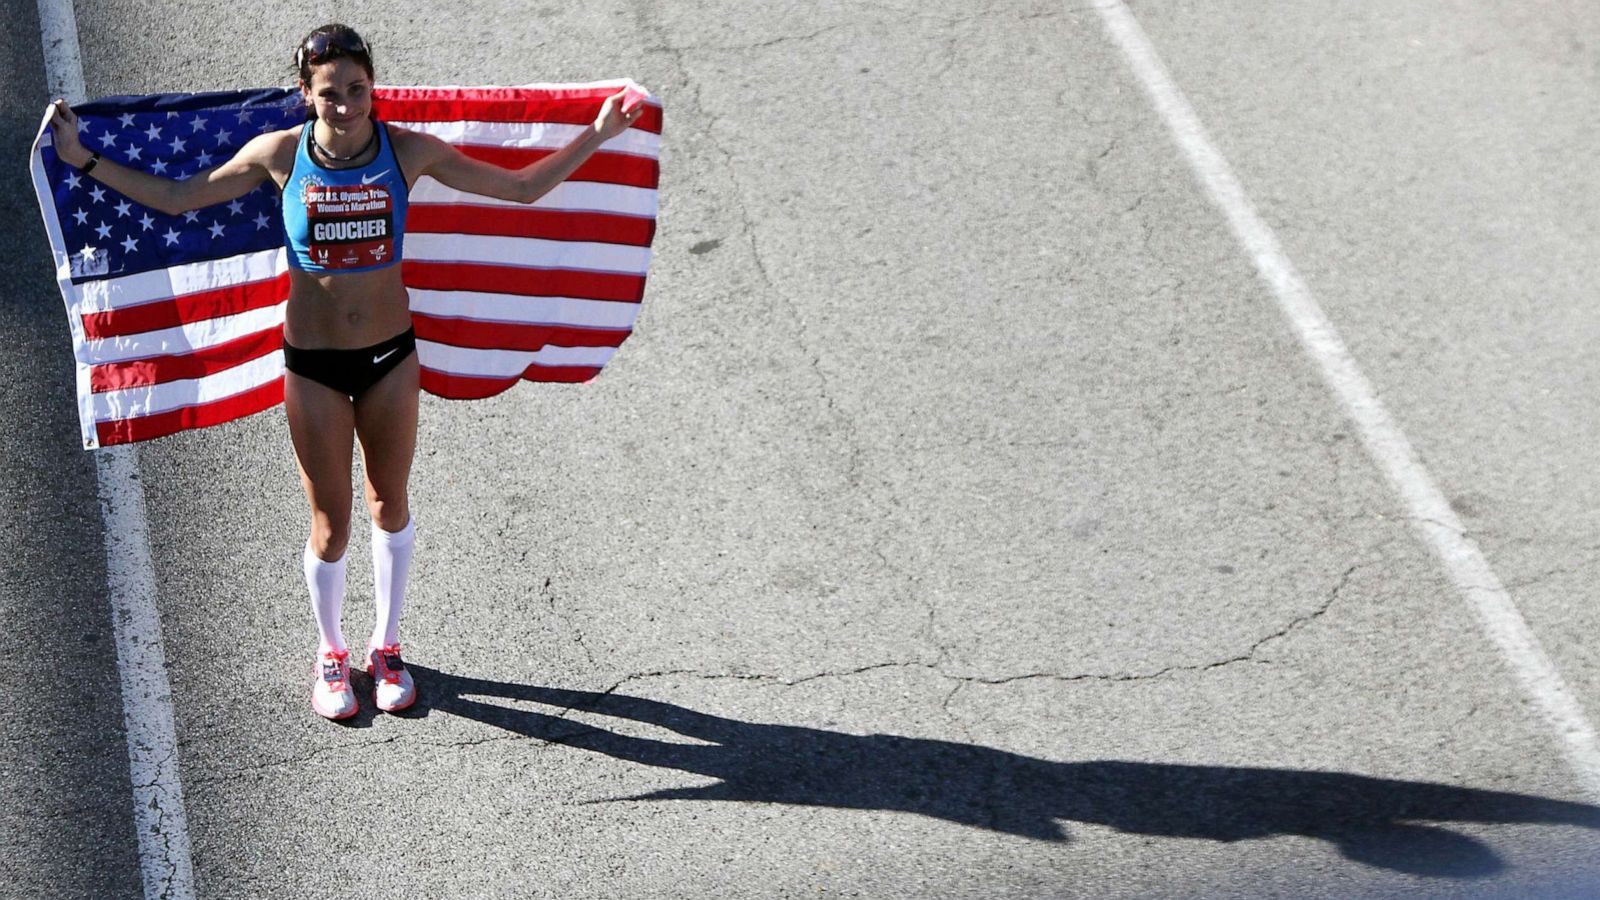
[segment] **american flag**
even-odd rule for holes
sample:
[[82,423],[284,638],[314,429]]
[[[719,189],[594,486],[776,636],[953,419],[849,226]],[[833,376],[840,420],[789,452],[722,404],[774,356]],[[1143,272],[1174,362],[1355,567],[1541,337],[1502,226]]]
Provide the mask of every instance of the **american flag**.
[[[644,115],[537,203],[525,205],[454,191],[426,176],[410,194],[402,274],[410,294],[425,391],[460,400],[493,396],[521,380],[579,382],[593,378],[630,334],[642,299],[654,234],[659,176],[661,105],[628,80],[584,84],[507,87],[382,87],[375,90],[374,114],[390,124],[434,134],[474,157],[507,167],[521,167],[564,146],[593,121],[604,98],[625,88],[647,105]],[[278,188],[270,181],[236,201],[172,216],[141,206],[60,161],[52,150],[48,110],[33,147],[31,169],[73,335],[82,439],[86,448],[137,441],[225,422],[273,407],[283,398],[282,323],[289,284]],[[300,94],[287,88],[235,92],[104,98],[78,107],[83,145],[105,157],[165,177],[186,177],[224,161],[255,135],[306,121]]]

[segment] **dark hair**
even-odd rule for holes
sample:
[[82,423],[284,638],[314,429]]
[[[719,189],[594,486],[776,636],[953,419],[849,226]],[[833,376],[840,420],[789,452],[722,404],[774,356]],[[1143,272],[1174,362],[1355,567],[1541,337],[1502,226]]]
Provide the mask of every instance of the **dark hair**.
[[375,77],[369,46],[354,29],[342,24],[332,23],[312,30],[296,47],[293,64],[302,83],[310,85],[312,66],[347,57],[362,66],[370,79]]

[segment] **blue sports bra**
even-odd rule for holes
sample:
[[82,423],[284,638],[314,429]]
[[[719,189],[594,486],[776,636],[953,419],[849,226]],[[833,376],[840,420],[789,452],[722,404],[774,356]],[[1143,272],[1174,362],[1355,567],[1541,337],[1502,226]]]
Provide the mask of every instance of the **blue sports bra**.
[[400,261],[408,202],[408,185],[394,152],[386,125],[373,119],[380,148],[373,160],[361,168],[330,169],[311,156],[310,145],[315,121],[308,121],[282,196],[282,215],[289,267],[304,271],[346,273],[381,269]]

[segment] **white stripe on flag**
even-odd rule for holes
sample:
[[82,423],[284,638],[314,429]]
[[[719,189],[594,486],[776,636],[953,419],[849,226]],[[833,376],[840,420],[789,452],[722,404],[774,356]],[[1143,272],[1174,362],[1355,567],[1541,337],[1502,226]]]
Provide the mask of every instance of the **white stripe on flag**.
[[612,357],[615,347],[575,348],[547,346],[537,351],[488,350],[458,347],[418,339],[420,365],[428,369],[462,376],[492,378],[518,378],[530,365],[602,367]]
[[138,417],[211,402],[227,398],[270,382],[283,375],[283,351],[279,350],[223,371],[197,378],[93,394],[93,400],[96,422]]
[[634,303],[562,297],[535,297],[464,291],[440,291],[411,289],[412,311],[437,317],[522,324],[541,324],[616,329],[632,329],[641,305]]
[[83,314],[125,308],[193,293],[273,278],[286,269],[285,252],[281,247],[214,260],[177,265],[164,269],[88,282],[74,286],[74,293],[78,299],[76,313]]
[[[610,88],[614,91],[631,86],[644,93],[643,88],[632,78],[618,78],[584,82],[544,82],[513,85],[374,85],[374,93],[380,97],[387,96],[402,99],[410,97],[445,97],[454,100],[457,95],[493,97],[497,95],[540,93],[570,94],[580,92]],[[661,107],[661,101],[653,95],[647,95],[646,104]]]
[[[555,123],[521,122],[439,121],[421,122],[389,121],[389,125],[426,133],[456,145],[559,150],[582,136],[591,126]],[[602,144],[601,150],[657,159],[660,153],[660,135],[635,128],[631,128]]]
[[642,276],[647,274],[651,254],[650,247],[591,242],[565,241],[484,235],[427,233],[408,234],[405,240],[405,259],[409,261],[461,262],[614,273]]
[[[536,208],[548,210],[608,213],[653,218],[657,212],[657,189],[592,182],[568,182],[561,184],[531,205]],[[447,187],[427,175],[418,180],[410,195],[410,201],[417,203],[458,203],[525,208],[530,205],[455,190]]]
[[80,360],[86,364],[95,365],[191,352],[220,344],[283,325],[287,301],[273,306],[249,310],[239,313],[136,334],[85,341],[80,352]]

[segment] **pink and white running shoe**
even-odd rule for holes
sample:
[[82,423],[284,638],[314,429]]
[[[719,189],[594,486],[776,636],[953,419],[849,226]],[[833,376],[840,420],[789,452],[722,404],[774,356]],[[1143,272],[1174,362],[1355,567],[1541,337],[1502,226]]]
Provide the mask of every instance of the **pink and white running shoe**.
[[417,695],[413,677],[406,667],[401,657],[401,648],[397,643],[381,647],[369,647],[367,670],[373,679],[376,705],[382,710],[392,712],[408,709],[415,701]]
[[350,672],[348,664],[349,649],[336,651],[324,646],[319,653],[312,688],[312,705],[316,713],[331,720],[343,719],[355,715],[358,710],[357,698],[350,685]]

